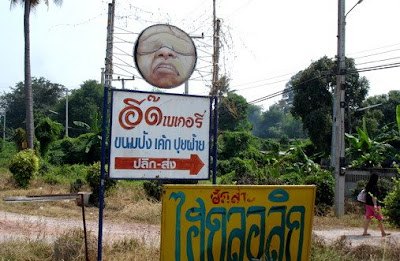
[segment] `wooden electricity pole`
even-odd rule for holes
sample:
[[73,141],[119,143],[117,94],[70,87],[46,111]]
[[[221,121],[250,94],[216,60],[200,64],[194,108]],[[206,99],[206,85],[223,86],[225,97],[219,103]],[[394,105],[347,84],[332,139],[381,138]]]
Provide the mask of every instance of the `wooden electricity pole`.
[[219,41],[220,24],[220,20],[216,18],[216,9],[215,5],[217,0],[213,0],[213,70],[212,85],[210,93],[211,96],[216,96],[218,93],[218,86],[219,78],[218,80],[219,68],[219,48],[220,48],[219,44],[220,40]]

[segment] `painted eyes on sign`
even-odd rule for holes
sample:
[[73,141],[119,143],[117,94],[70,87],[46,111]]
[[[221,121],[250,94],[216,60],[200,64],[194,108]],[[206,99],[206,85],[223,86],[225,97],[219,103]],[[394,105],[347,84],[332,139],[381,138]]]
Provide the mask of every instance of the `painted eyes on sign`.
[[143,41],[139,46],[137,52],[138,55],[146,55],[154,53],[163,48],[167,48],[176,53],[180,55],[187,56],[194,56],[195,52],[190,44],[184,40],[172,35],[168,34],[157,34],[151,36]]

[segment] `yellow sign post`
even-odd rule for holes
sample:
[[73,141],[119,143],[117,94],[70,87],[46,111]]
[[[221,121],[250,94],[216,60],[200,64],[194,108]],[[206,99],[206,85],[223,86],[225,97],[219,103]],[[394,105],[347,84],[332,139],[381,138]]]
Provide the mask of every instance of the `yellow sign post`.
[[223,186],[201,185],[165,185],[163,189],[162,208],[161,249],[161,260],[169,261],[173,260],[177,261],[246,260],[309,260],[312,225],[316,186]]

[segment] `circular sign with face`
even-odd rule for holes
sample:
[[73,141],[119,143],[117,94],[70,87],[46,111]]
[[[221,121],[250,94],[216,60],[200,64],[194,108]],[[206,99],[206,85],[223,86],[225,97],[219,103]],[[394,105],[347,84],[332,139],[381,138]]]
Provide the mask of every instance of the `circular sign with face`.
[[194,70],[197,58],[196,48],[191,38],[183,31],[175,26],[164,24],[158,24],[149,27],[141,32],[135,44],[134,51],[134,56],[136,67],[143,78],[152,85],[161,88],[171,88],[179,86],[188,80]]

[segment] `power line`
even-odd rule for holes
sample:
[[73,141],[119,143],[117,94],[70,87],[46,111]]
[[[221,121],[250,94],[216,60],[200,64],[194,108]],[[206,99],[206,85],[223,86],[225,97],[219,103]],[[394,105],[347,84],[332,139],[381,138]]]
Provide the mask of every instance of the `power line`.
[[355,52],[348,55],[351,55],[357,54],[361,53],[373,51],[377,50],[391,47],[400,45],[400,43],[395,43],[397,44],[393,44],[385,46],[375,48],[361,51]]
[[291,91],[295,90],[298,86],[306,83],[312,81],[326,77],[327,76],[318,76],[304,81],[292,86],[292,87],[284,89],[284,90],[273,93],[266,96],[264,96],[249,102],[250,103],[258,103],[275,97]]
[[251,84],[260,82],[265,81],[271,80],[282,77],[290,75],[293,75],[297,73],[289,73],[285,74],[277,76],[271,77],[272,78],[263,79],[251,82],[239,84],[232,87],[237,87],[245,85],[249,85]]
[[355,70],[349,71],[347,72],[350,73],[354,73],[365,72],[379,70],[395,68],[400,67],[400,62],[398,63],[387,64],[375,66],[363,68]]
[[136,33],[128,30],[120,27],[114,26],[114,28],[124,31],[126,32],[124,33],[134,34],[138,35],[140,33]]
[[386,61],[397,59],[400,59],[399,55],[398,57],[393,57],[385,59],[371,61],[360,63],[355,64],[357,65],[361,65],[370,63],[374,63]]
[[132,41],[128,41],[124,39],[120,38],[116,36],[113,37],[125,43],[131,44],[135,43]]
[[134,69],[136,69],[136,67],[135,67],[121,59],[118,57],[114,56],[112,57],[124,63],[125,65]]
[[373,56],[384,54],[392,52],[400,51],[400,47],[399,49],[395,49],[382,52],[376,53],[371,54],[363,56],[352,58],[355,59],[360,59]]

